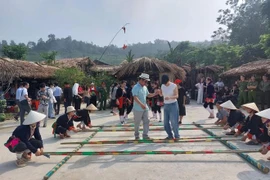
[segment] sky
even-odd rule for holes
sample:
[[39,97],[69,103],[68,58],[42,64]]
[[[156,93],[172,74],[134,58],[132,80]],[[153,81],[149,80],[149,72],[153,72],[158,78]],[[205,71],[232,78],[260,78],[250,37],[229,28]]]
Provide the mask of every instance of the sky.
[[39,38],[48,39],[48,34],[55,34],[56,38],[63,38],[69,36],[73,39],[91,42],[100,46],[106,46],[111,40],[117,32],[126,23],[131,23],[126,26],[126,33],[120,32],[112,43],[118,46],[140,42],[143,43],[160,39],[172,41],[198,41],[211,40],[212,32],[218,28],[219,26],[215,19],[218,17],[218,10],[226,8],[225,0],[0,0],[0,40],[14,40],[16,43],[20,42],[37,41]]

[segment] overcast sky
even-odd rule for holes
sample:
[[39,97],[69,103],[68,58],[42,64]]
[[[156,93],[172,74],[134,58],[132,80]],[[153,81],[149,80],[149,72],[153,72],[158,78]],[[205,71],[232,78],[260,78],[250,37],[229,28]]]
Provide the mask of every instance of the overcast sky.
[[102,46],[107,45],[116,33],[125,23],[129,23],[126,34],[121,32],[112,43],[121,46],[125,43],[131,44],[132,43],[153,41],[159,39],[181,41],[187,40],[192,41],[198,41],[211,40],[212,32],[218,28],[216,21],[218,14],[218,10],[226,7],[225,0],[0,0],[0,40],[13,40],[17,42],[37,41],[41,37],[46,41],[48,34],[55,34],[58,38],[70,36],[74,39],[90,42]]

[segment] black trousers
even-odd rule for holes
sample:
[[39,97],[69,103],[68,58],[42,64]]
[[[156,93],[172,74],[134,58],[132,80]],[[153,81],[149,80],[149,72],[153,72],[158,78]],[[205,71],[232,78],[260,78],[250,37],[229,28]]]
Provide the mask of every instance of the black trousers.
[[124,116],[124,114],[126,107],[125,108],[124,104],[122,108],[118,108],[119,110],[119,116]]
[[270,91],[265,91],[267,92],[261,92],[261,110],[267,109],[265,107],[266,104],[268,109],[269,107],[270,109]]
[[210,102],[210,103],[205,102],[203,106],[205,107],[203,108],[207,108],[209,106],[210,109],[214,109],[213,108],[214,103]]
[[55,134],[65,134],[67,131],[67,129],[61,126],[58,126],[55,131]]
[[159,112],[160,114],[161,112],[161,106],[159,106],[156,104],[155,103],[152,107],[152,111],[155,113]]
[[55,114],[59,114],[60,110],[60,106],[61,100],[60,96],[55,96],[57,102],[53,104],[55,105],[54,106]]
[[[19,153],[25,151],[27,149],[28,149],[25,143],[21,141],[20,141],[18,145],[14,148],[14,153],[18,153],[17,152]],[[43,146],[42,147],[42,142],[39,140],[37,140],[33,138],[32,137],[29,141],[32,145],[33,146],[36,148],[42,148]]]
[[126,113],[127,115],[132,111],[133,107],[133,103],[127,107],[127,112]]
[[65,114],[67,111],[67,107],[72,105],[70,104],[72,103],[71,100],[66,100],[68,101],[64,102],[65,110]]
[[81,108],[81,98],[74,96],[73,99],[74,104],[74,108],[77,110]]
[[96,106],[97,106],[97,96],[91,96],[90,100],[90,104],[92,104]]

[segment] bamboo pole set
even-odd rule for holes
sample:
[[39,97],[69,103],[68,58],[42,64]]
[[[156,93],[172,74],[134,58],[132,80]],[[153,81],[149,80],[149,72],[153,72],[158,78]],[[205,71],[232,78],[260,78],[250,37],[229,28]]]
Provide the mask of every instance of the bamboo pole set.
[[[48,180],[57,170],[69,160],[72,156],[73,155],[69,155],[67,156],[63,159],[48,172],[43,178],[44,180]],[[91,139],[97,134],[99,129],[103,129],[102,128],[101,126],[98,130],[93,133],[87,138],[82,142],[87,142]],[[73,150],[72,153],[78,152],[80,148],[81,149],[83,146],[83,144],[81,144]],[[48,153],[44,152],[44,154],[46,154],[50,156],[53,153]]]
[[134,144],[151,143],[185,143],[202,142],[207,142],[224,141],[236,141],[240,140],[239,138],[235,138],[217,139],[213,139],[210,138],[206,139],[186,139],[174,140],[176,139],[169,140],[161,139],[143,140],[125,140],[103,141],[98,141],[80,142],[64,142],[60,144],[62,145],[79,144],[116,144]]
[[[244,152],[237,152],[238,155],[245,160],[254,167],[261,171],[262,173],[267,174],[269,173],[269,168],[263,165],[259,162],[250,156],[246,154],[242,154],[244,153],[248,153],[243,151]],[[203,127],[202,126],[197,124],[193,122],[196,127],[201,128],[203,129],[202,130],[209,135],[213,136],[214,137],[218,137],[217,135],[207,129],[202,128]],[[227,147],[233,150],[239,150],[236,146],[226,141],[219,141]]]
[[96,151],[78,152],[46,152],[47,154],[54,155],[71,155],[69,156],[78,155],[92,156],[95,155],[99,156],[110,155],[169,155],[188,154],[213,154],[232,153],[256,153],[260,151],[258,150],[210,150],[204,151],[206,150],[198,151],[191,151],[177,150],[175,151]]
[[[99,132],[117,132],[124,131],[122,132],[134,131],[134,128],[120,128],[122,129],[118,128],[120,129],[102,129],[97,131]],[[179,128],[179,130],[203,130],[200,128],[196,128],[193,127],[189,128]],[[154,128],[148,130],[150,131],[162,131],[165,129],[162,127],[160,128]],[[222,129],[222,127],[209,127],[207,128],[202,128],[205,129]],[[89,132],[93,132],[97,130],[91,129],[89,130],[87,131]],[[142,131],[142,129],[139,130]]]
[[[103,125],[105,126],[101,125],[93,125],[90,127],[99,127],[110,128],[125,127],[134,127],[134,124],[132,123],[130,124],[126,124],[120,125],[122,124],[114,125]],[[151,123],[149,124],[150,128],[152,126],[164,126],[164,124],[162,123]],[[205,123],[203,124],[199,124],[202,125],[216,125],[213,123]],[[182,125],[186,125],[190,126],[188,125],[192,126],[190,125],[194,126],[194,124],[180,124]]]

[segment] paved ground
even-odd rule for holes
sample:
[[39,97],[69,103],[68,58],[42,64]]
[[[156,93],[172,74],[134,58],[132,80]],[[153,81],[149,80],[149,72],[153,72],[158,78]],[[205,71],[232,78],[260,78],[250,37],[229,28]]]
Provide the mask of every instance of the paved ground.
[[[270,180],[270,175],[263,174],[238,156],[234,154],[209,154],[207,155],[166,155],[104,156],[74,156],[57,171],[50,179],[55,180],[65,179],[69,180],[86,179],[107,179],[114,180],[118,179],[129,180],[169,180],[191,180],[195,179],[206,180],[212,179],[249,180]],[[0,179],[9,180],[27,179],[28,180],[39,180],[59,162],[65,157],[63,156],[53,156],[49,159],[42,157],[33,157],[32,161],[24,168],[17,168],[14,162],[16,156],[11,153],[3,146],[0,149]],[[203,142],[199,143],[164,144],[110,145],[85,145],[80,151],[92,151],[133,150],[213,150],[215,149],[226,150],[227,148],[219,142]],[[49,127],[41,129],[46,151],[73,151],[77,145],[60,145],[60,142],[77,141],[84,141],[92,132],[80,132],[76,134],[71,134],[73,138],[62,140],[53,138],[50,126],[54,120],[50,120]],[[202,107],[193,103],[187,106],[187,115],[184,120],[184,123],[191,123],[194,121],[198,123],[211,123],[215,120],[207,120],[208,114]],[[106,140],[133,139],[133,132],[98,132],[92,140]],[[105,112],[97,112],[91,116],[93,125],[110,124],[119,124],[118,116],[113,116],[107,111]],[[12,132],[15,127],[8,127],[17,123],[10,121],[3,124],[0,124],[0,144],[4,144]],[[200,130],[180,130],[181,137],[204,136],[208,135]],[[270,167],[270,163],[266,159],[267,157],[254,152],[251,156],[258,160],[264,165]],[[150,131],[150,137],[155,138],[166,138],[166,132]],[[256,149],[261,146],[249,146],[245,145],[241,142],[232,142],[242,149]],[[224,135],[224,131],[220,130],[212,130],[217,134]]]

